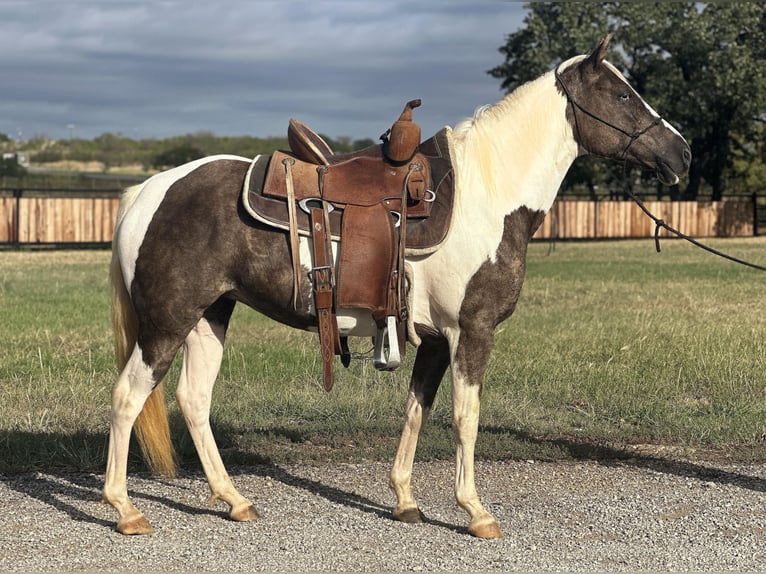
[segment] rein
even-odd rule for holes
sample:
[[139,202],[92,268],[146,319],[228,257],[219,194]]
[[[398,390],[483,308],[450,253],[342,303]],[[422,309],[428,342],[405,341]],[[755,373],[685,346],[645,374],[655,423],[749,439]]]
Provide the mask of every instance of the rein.
[[[654,238],[656,251],[661,252],[659,231],[664,229],[702,249],[723,258],[757,270],[766,271],[766,267],[751,263],[727,254],[704,244],[674,228],[661,219],[652,214],[640,199],[630,190],[624,191],[655,224]],[[624,160],[628,150],[639,137],[661,122],[662,118],[658,116],[653,122],[641,130],[629,132],[594,114],[579,104],[572,96],[568,88],[562,79],[557,67],[554,71],[555,78],[565,93],[568,103],[572,106],[575,125],[579,142],[581,138],[578,119],[575,108],[595,120],[621,133],[629,138],[629,142],[620,155],[619,159]]]

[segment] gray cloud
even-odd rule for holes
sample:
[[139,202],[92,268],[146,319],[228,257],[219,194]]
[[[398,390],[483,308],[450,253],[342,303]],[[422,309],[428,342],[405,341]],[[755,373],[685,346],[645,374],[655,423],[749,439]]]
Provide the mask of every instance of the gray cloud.
[[416,114],[426,136],[471,114],[476,107],[500,99],[499,83],[485,72],[502,61],[498,50],[508,34],[521,26],[525,13],[522,4],[484,1],[421,2],[297,1],[156,2],[148,0],[94,2],[71,0],[64,2],[0,2],[0,76],[4,85],[0,96],[0,132],[11,135],[65,137],[71,123],[76,137],[93,137],[107,131],[132,137],[164,137],[205,130],[221,135],[282,135],[289,117],[298,117],[329,136],[378,137],[410,98],[421,97],[424,105]]

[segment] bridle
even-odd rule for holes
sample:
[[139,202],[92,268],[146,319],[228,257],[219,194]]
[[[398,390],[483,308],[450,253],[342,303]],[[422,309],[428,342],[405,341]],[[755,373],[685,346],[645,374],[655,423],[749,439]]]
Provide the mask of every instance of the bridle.
[[628,151],[637,139],[662,122],[662,118],[658,116],[654,121],[644,128],[637,131],[629,132],[614,124],[600,117],[586,109],[573,98],[567,86],[563,81],[557,67],[554,71],[556,80],[561,86],[566,96],[568,103],[572,106],[572,110],[577,134],[578,143],[581,143],[581,136],[576,109],[610,128],[619,132],[629,138],[629,142],[623,150],[618,159],[623,161]]
[[[751,263],[727,254],[703,244],[691,237],[672,227],[649,211],[641,200],[632,191],[625,189],[626,193],[655,224],[655,232],[654,236],[656,251],[660,253],[660,229],[663,228],[681,238],[709,252],[729,260],[757,270],[766,271],[766,267]],[[624,160],[629,149],[638,138],[660,123],[662,118],[658,117],[646,127],[637,131],[629,132],[594,114],[575,101],[556,68],[554,71],[555,77],[565,93],[568,102],[572,107],[578,144],[582,145],[576,109],[612,129],[616,130],[629,138],[629,142],[620,155],[619,159]]]

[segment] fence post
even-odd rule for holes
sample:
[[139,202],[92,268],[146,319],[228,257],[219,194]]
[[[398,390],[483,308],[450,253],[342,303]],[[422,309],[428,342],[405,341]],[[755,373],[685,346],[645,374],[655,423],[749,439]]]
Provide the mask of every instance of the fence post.
[[758,210],[757,193],[753,192],[751,196],[753,212],[753,233],[755,237],[759,236],[758,221],[759,217],[758,216]]
[[14,210],[14,226],[12,244],[17,250],[20,246],[20,201],[24,190],[18,188],[13,190],[13,197],[15,201]]

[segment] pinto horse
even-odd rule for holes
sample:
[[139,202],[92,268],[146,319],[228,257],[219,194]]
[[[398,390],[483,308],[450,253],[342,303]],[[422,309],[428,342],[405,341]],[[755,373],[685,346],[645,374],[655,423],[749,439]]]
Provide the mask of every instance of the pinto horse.
[[[474,463],[482,383],[492,349],[495,327],[513,313],[522,287],[528,243],[545,216],[571,163],[580,155],[591,154],[655,171],[662,184],[674,185],[688,168],[692,154],[684,138],[640,97],[613,65],[605,61],[609,35],[590,54],[574,57],[447,131],[455,173],[454,208],[449,232],[438,251],[406,256],[413,274],[410,312],[419,343],[410,382],[403,431],[390,475],[390,485],[396,496],[393,518],[407,523],[425,520],[411,491],[411,475],[418,437],[448,366],[451,371],[454,431],[457,445],[455,489],[456,503],[470,514],[469,533],[486,539],[503,536],[495,518],[482,506],[475,486]],[[251,502],[237,491],[222,463],[209,422],[212,389],[221,363],[228,322],[238,301],[284,324],[301,329],[317,329],[309,279],[301,278],[302,304],[293,307],[293,274],[287,233],[256,222],[242,208],[241,190],[251,159],[216,154],[158,174],[123,194],[114,238],[111,270],[116,354],[121,371],[112,391],[110,438],[103,496],[120,514],[116,530],[127,535],[152,532],[149,522],[129,499],[126,482],[128,449],[133,426],[151,470],[171,477],[175,468],[161,383],[179,349],[183,347],[183,362],[176,396],[206,474],[213,498],[228,503],[233,521],[248,521],[259,517]],[[309,238],[301,237],[302,261],[310,261]],[[355,335],[352,326],[341,329],[341,336]]]

